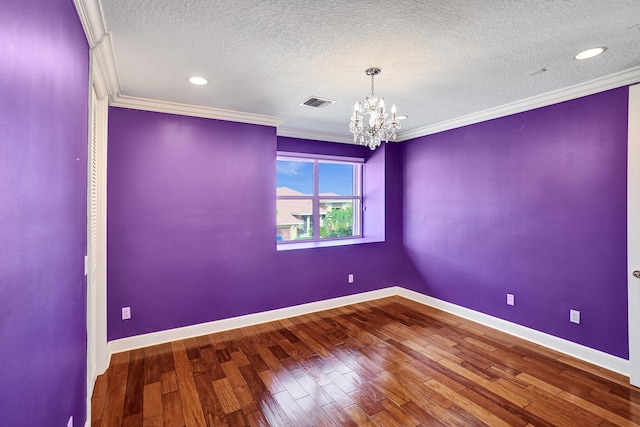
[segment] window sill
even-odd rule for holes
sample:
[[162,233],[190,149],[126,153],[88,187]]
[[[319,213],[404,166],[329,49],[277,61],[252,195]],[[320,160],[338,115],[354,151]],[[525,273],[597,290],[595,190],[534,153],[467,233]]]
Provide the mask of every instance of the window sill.
[[323,241],[303,242],[277,244],[277,251],[285,251],[306,249],[327,247],[346,246],[362,244],[384,242],[384,239],[378,238],[362,238],[344,239]]

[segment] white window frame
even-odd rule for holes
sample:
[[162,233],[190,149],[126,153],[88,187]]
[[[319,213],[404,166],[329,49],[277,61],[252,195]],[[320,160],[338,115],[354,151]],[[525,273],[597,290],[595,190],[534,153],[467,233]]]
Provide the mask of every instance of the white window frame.
[[[276,200],[312,200],[312,238],[301,240],[293,240],[277,241],[277,245],[284,245],[299,244],[303,242],[321,242],[345,240],[360,239],[363,237],[362,231],[363,205],[363,179],[364,159],[360,158],[301,153],[283,152],[278,151],[276,160],[307,161],[313,163],[313,190],[311,195],[291,196],[280,196],[276,195]],[[339,237],[325,238],[320,238],[320,202],[327,199],[353,201],[353,231],[352,235]],[[353,187],[353,195],[349,196],[324,196],[319,193],[319,163],[326,163],[349,164],[354,166]]]

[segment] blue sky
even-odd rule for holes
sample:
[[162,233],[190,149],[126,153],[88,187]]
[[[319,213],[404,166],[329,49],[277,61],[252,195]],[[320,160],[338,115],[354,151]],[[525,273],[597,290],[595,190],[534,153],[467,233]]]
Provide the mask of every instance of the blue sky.
[[[287,187],[306,194],[312,194],[313,172],[313,163],[300,161],[278,160],[277,165],[276,187]],[[319,168],[320,193],[334,193],[340,195],[352,195],[353,181],[353,166],[348,164],[320,163]]]

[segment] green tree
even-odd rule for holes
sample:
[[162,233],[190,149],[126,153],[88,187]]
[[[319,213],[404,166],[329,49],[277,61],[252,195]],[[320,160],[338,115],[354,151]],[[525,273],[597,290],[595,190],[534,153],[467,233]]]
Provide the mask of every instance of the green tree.
[[352,234],[353,211],[352,206],[350,206],[344,209],[333,209],[327,213],[324,220],[324,224],[320,229],[320,237],[325,238],[351,236]]

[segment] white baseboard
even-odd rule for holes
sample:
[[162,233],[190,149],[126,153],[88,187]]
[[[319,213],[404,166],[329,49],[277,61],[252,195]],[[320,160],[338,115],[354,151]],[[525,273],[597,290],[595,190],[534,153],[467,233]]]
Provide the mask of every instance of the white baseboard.
[[283,319],[335,308],[357,303],[398,295],[398,287],[389,287],[383,289],[294,306],[215,321],[157,332],[120,339],[108,342],[107,351],[109,362],[112,354],[183,339],[225,331]]
[[107,346],[109,360],[112,354],[169,342],[258,324],[335,308],[357,303],[393,296],[400,296],[417,302],[461,317],[546,347],[629,377],[630,369],[629,361],[576,343],[482,313],[400,287],[394,286],[383,289],[268,311],[147,334],[110,341]]
[[403,297],[475,322],[543,346],[626,376],[629,376],[630,370],[629,361],[603,352],[517,324],[479,312],[399,287],[398,295]]

